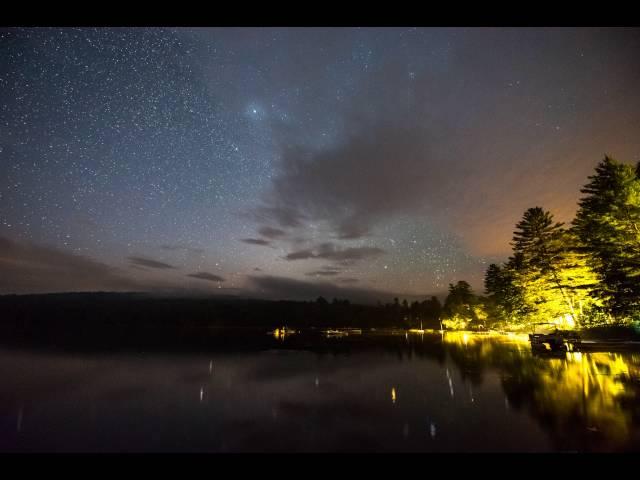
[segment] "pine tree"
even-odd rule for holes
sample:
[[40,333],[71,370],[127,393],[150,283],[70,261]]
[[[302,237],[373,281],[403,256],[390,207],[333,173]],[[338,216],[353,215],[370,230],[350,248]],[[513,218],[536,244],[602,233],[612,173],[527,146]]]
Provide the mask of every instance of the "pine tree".
[[586,307],[594,305],[593,291],[598,281],[597,275],[587,263],[587,257],[576,248],[577,241],[572,233],[562,228],[562,223],[554,223],[553,215],[539,207],[526,210],[521,222],[517,223],[512,242],[518,265],[514,270],[514,284],[522,291],[527,313],[535,318],[560,318],[568,316],[574,324],[582,321]]
[[543,210],[541,207],[535,207],[527,210],[523,216],[523,219],[516,225],[516,229],[512,242],[513,249],[515,253],[521,253],[525,259],[531,266],[545,270],[549,269],[553,264],[555,252],[550,250],[550,246],[561,235],[563,223],[554,223],[552,214]]
[[640,163],[634,167],[621,163],[606,155],[604,160],[597,165],[595,175],[589,177],[589,182],[580,190],[585,196],[579,201],[579,209],[573,224],[573,229],[580,241],[580,249],[589,255],[589,262],[600,276],[601,283],[597,290],[598,296],[607,304],[614,316],[621,318],[637,315],[640,308]]
[[506,321],[515,322],[526,313],[524,298],[522,289],[515,283],[515,269],[511,261],[502,267],[495,264],[489,266],[485,275],[485,292],[488,296],[488,304],[494,316]]
[[474,308],[478,302],[476,297],[467,281],[459,281],[455,284],[449,284],[449,293],[445,300],[443,309],[445,316],[449,319],[450,324],[458,328],[462,327],[466,323],[478,321],[477,315]]

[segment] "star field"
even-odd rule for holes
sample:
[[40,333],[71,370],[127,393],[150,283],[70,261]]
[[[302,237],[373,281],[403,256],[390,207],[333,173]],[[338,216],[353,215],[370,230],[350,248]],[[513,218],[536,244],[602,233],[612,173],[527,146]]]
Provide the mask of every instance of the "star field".
[[67,261],[79,268],[96,267],[95,282],[69,283],[67,289],[219,291],[243,295],[261,294],[255,283],[283,278],[323,292],[329,284],[348,296],[351,289],[372,291],[372,297],[389,294],[424,296],[445,291],[447,284],[464,278],[480,291],[486,264],[506,257],[511,229],[524,209],[540,203],[566,221],[589,171],[605,152],[630,162],[640,160],[639,34],[633,29],[439,29],[410,28],[318,29],[305,28],[4,28],[0,32],[0,236],[12,264],[32,268],[36,257],[44,274],[29,273],[1,283],[2,293],[57,290],[51,265]]

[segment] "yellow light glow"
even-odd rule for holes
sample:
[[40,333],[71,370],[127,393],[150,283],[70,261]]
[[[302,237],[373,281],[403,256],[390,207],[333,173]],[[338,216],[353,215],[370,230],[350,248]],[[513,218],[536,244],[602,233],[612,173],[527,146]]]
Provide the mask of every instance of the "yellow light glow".
[[[634,380],[640,378],[640,355],[627,353],[583,352],[570,351],[560,357],[531,358],[532,354],[527,334],[506,335],[495,332],[480,334],[472,332],[448,331],[443,334],[443,342],[452,358],[463,365],[471,361],[498,368],[505,368],[507,382],[526,383],[531,389],[531,406],[539,416],[554,419],[554,424],[565,425],[578,415],[585,420],[585,428],[597,430],[612,445],[624,446],[636,430],[632,406],[638,400]],[[447,378],[452,398],[454,384],[452,376],[447,369]]]
[[393,404],[395,404],[397,398],[396,391],[395,387],[392,387],[391,392],[391,399]]
[[342,337],[347,336],[349,335],[349,331],[345,329],[330,329],[325,331],[325,335],[328,337]]
[[298,333],[298,331],[290,329],[288,329],[288,328],[284,326],[280,328],[276,328],[272,333],[273,337],[277,339],[284,341],[285,337],[288,336]]
[[470,346],[488,339],[498,340],[502,342],[521,344],[529,344],[529,339],[527,334],[515,334],[517,333],[506,334],[494,331],[490,331],[485,333],[478,333],[466,331],[447,331],[443,333],[443,341],[447,343]]

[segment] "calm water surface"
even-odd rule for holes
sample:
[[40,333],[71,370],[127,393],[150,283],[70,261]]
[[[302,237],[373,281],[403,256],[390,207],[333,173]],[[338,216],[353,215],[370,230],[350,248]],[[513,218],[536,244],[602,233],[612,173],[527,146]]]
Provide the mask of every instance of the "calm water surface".
[[0,348],[0,451],[186,451],[209,452],[265,451],[640,451],[640,352],[611,353],[568,353],[558,357],[533,356],[527,343],[507,338],[487,338],[462,334],[432,335],[352,335],[340,338],[294,335],[283,339],[256,333],[247,348],[247,338],[226,342],[225,347],[198,353],[129,352],[123,353],[77,353]]

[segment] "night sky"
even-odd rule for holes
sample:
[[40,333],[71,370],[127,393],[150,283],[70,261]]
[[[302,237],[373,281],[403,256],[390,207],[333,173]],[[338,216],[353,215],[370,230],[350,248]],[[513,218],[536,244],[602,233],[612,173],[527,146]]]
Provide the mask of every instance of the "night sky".
[[79,291],[144,291],[174,293],[210,293],[273,298],[313,299],[319,295],[347,297],[355,301],[388,301],[392,296],[423,297],[444,292],[449,282],[465,279],[481,293],[483,273],[489,263],[507,260],[513,228],[526,208],[538,205],[551,210],[559,221],[571,221],[582,186],[605,153],[627,163],[640,161],[640,29],[328,28],[196,28],[7,28],[0,30],[0,293]]

